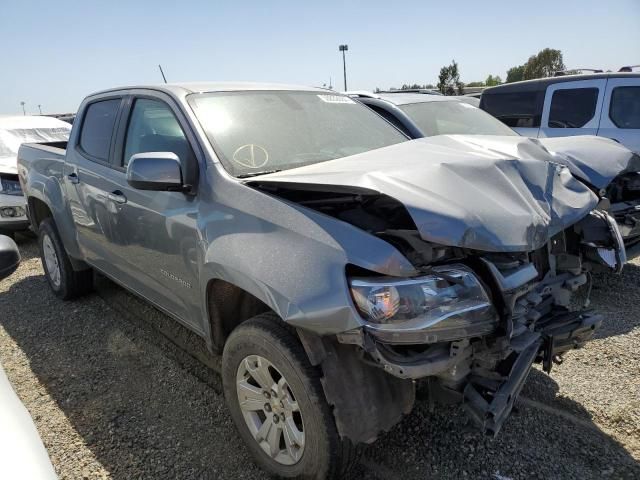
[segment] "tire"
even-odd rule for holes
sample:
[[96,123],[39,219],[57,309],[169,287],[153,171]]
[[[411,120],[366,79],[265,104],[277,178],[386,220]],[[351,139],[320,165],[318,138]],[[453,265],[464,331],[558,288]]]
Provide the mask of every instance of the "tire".
[[[322,390],[319,370],[311,365],[303,348],[295,334],[274,313],[263,313],[243,323],[233,331],[224,347],[222,363],[222,373],[225,397],[233,419],[239,432],[257,463],[270,474],[280,477],[318,480],[340,478],[357,462],[360,450],[347,441],[339,439],[333,415]],[[269,424],[272,428],[280,428],[277,443],[279,448],[271,450],[267,440],[271,435],[260,435],[260,425],[264,433]],[[238,392],[248,392],[247,385],[251,393],[244,397],[254,411],[248,412],[241,407]],[[273,385],[272,390],[281,392],[268,399],[264,394],[265,390],[261,385],[269,382]],[[288,438],[302,439],[303,447],[286,448]],[[267,381],[257,382],[250,372],[263,372],[266,365],[270,377],[257,376]],[[275,405],[266,410],[258,405],[263,401]],[[283,402],[277,402],[284,397],[286,409],[282,411]],[[260,443],[256,440],[255,436],[266,438]],[[267,450],[280,452],[276,454],[268,454]],[[278,416],[284,420],[276,421]]]
[[91,292],[93,288],[93,271],[89,269],[81,271],[75,271],[72,267],[70,260],[62,243],[52,218],[46,218],[40,223],[38,239],[39,243],[42,265],[48,282],[53,292],[60,298],[64,300],[70,300]]

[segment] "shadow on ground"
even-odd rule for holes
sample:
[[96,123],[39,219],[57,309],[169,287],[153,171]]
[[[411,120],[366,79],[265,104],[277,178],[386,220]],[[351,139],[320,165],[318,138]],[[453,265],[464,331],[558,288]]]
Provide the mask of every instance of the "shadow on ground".
[[[32,371],[100,463],[114,479],[147,478],[266,478],[252,463],[233,426],[225,408],[218,376],[200,360],[215,366],[216,359],[205,360],[201,341],[171,320],[109,282],[100,284],[100,293],[65,305],[51,294],[41,273],[18,280],[4,293],[0,293],[0,324],[27,356]],[[483,437],[458,406],[438,408],[432,413],[426,401],[419,401],[413,413],[369,449],[352,477],[359,479],[493,478],[498,474],[509,478],[640,478],[640,467],[619,443],[599,430],[579,404],[570,405],[571,412],[581,412],[580,421],[525,404],[507,422],[497,440]],[[551,378],[534,370],[532,379],[536,386],[554,393],[558,388]],[[34,242],[22,244],[25,261],[34,257]],[[52,442],[65,440],[42,435],[49,450]],[[42,433],[47,421],[35,419]],[[636,282],[640,271],[636,266],[632,273]],[[57,470],[61,476],[70,476],[69,472]],[[178,346],[166,337],[178,338]],[[32,410],[38,406],[26,404]]]

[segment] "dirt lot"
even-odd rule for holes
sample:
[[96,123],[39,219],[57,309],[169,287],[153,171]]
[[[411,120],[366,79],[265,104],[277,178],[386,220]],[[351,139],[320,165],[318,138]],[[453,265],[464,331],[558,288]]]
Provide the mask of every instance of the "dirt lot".
[[[219,360],[206,354],[202,342],[170,320],[106,280],[100,281],[97,293],[73,303],[62,303],[49,292],[36,252],[36,241],[21,241],[24,262],[17,273],[0,283],[0,360],[15,389],[31,413],[60,478],[90,478],[189,478],[256,479],[267,478],[252,462],[237,435],[224,405],[219,377],[206,364],[215,367]],[[531,373],[518,408],[496,440],[481,436],[459,407],[441,408],[432,413],[423,400],[403,422],[369,448],[352,478],[381,479],[469,478],[473,479],[640,478],[640,266],[629,265],[621,277],[606,276],[595,278],[592,301],[606,316],[606,325],[585,349],[570,352],[550,377],[536,369]]]

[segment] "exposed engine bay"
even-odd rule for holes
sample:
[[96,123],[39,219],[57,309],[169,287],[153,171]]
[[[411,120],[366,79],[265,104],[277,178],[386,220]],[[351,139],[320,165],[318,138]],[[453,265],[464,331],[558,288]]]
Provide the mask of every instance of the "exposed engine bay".
[[[464,272],[475,278],[486,294],[486,302],[427,325],[407,321],[408,328],[386,324],[367,323],[364,327],[337,335],[338,344],[357,346],[357,356],[361,362],[405,381],[426,380],[431,397],[436,400],[461,403],[487,434],[496,435],[509,414],[534,362],[541,363],[547,373],[567,350],[579,347],[592,336],[603,319],[588,309],[591,274],[594,270],[620,271],[626,260],[624,246],[614,218],[604,212],[595,210],[578,222],[553,236],[542,248],[527,252],[488,252],[435,244],[422,239],[412,218],[402,203],[387,195],[351,193],[342,189],[338,191],[289,189],[280,185],[259,185],[261,190],[351,224],[391,243],[423,274],[436,279],[441,288],[459,300],[454,285],[464,283]],[[349,425],[348,419],[337,418],[338,425],[358,440],[370,441],[367,436],[388,427],[391,419],[364,432],[362,425]],[[323,350],[334,349],[334,353],[318,355],[318,364],[340,357],[340,364],[348,363],[349,352],[340,346],[329,346],[325,338]],[[340,415],[341,398],[349,394],[330,384],[326,395],[336,403],[336,416]],[[347,275],[356,279],[376,274],[348,265]],[[575,304],[575,294],[582,287],[588,292],[579,305]],[[375,392],[370,391],[366,401],[375,405]],[[356,306],[364,305],[351,287]],[[406,395],[402,404],[406,411],[408,401]]]

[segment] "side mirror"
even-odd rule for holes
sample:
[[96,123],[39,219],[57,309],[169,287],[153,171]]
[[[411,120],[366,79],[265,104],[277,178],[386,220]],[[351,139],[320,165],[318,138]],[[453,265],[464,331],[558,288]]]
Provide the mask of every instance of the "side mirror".
[[133,155],[128,163],[127,172],[127,183],[134,188],[141,190],[162,191],[180,191],[184,190],[182,171],[179,158],[174,152],[148,152]]
[[20,263],[20,256],[18,248],[14,241],[10,238],[0,234],[0,281],[10,275],[16,270]]

